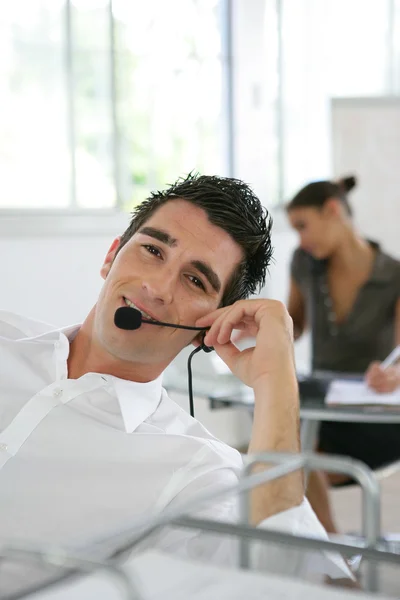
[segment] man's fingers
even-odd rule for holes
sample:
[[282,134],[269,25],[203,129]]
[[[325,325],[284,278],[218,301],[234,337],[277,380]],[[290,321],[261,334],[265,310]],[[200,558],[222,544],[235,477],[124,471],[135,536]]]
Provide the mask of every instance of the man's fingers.
[[213,312],[198,320],[195,324],[200,327],[209,327],[204,342],[209,346],[223,345],[232,343],[232,335],[235,330],[241,330],[249,336],[257,338],[260,344],[264,344],[266,354],[282,347],[284,353],[293,341],[293,324],[283,304],[277,301],[255,300],[241,300],[230,306],[224,307]]
[[248,339],[252,337],[248,331],[246,329],[244,325],[243,328],[236,326],[235,329],[237,332],[231,338],[233,343],[239,343],[240,341]]
[[209,330],[206,335],[206,343],[210,345],[214,345],[218,343],[218,339],[221,327],[223,322],[226,318],[227,313],[227,309],[224,310],[226,311],[216,314]]
[[232,305],[220,308],[200,318],[196,322],[196,326],[203,327],[207,327],[211,326],[223,315],[230,313],[234,313],[239,322],[242,316],[254,317],[260,308],[268,306],[271,310],[275,305],[277,301],[257,300],[241,300],[236,302]]
[[233,366],[236,358],[241,352],[233,343],[230,342],[225,344],[221,345],[217,343],[214,344],[214,348],[219,357],[222,359],[229,369],[233,370]]
[[223,307],[212,312],[199,318],[196,322],[196,326],[201,327],[208,327],[212,326],[216,319],[220,316],[222,312],[226,311],[226,307]]
[[[247,330],[249,335],[257,333],[257,327],[254,321],[255,307],[242,303],[237,303],[208,315],[214,320],[206,336],[207,343],[211,345],[217,344],[225,344],[229,342],[234,329]],[[202,319],[197,322],[202,326]]]
[[239,329],[247,331],[249,335],[253,334],[256,335],[257,331],[257,327],[254,322],[253,317],[249,317],[238,313],[233,312],[228,314],[225,318],[221,319],[219,330],[217,338],[218,343],[223,344],[227,343],[231,339],[232,333],[235,329]]

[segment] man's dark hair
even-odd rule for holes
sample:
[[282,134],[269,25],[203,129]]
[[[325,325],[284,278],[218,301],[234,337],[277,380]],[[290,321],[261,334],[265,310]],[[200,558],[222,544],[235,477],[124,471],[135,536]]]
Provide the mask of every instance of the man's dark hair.
[[240,299],[244,299],[258,291],[265,283],[266,271],[272,257],[271,233],[272,219],[250,187],[239,179],[202,175],[190,173],[187,177],[179,179],[166,190],[154,192],[133,210],[131,223],[121,237],[120,250],[151,216],[155,211],[167,202],[180,199],[189,202],[205,211],[210,222],[226,231],[243,250],[244,259],[234,273],[225,290],[221,304],[223,306],[229,305]]

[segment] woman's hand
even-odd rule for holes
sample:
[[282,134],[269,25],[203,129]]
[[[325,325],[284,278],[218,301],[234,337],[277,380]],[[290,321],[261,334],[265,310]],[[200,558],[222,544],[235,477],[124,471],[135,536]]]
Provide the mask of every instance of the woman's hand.
[[368,368],[365,375],[365,381],[370,388],[379,393],[389,393],[395,391],[400,385],[400,371],[398,366],[391,366],[384,369],[381,367],[381,363],[377,362],[373,362]]

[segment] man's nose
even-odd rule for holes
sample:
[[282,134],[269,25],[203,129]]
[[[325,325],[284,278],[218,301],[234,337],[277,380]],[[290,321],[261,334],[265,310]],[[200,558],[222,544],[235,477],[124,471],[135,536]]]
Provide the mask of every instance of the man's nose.
[[174,294],[174,278],[172,274],[164,272],[163,274],[158,274],[154,276],[149,276],[143,281],[142,286],[148,297],[152,301],[160,304],[167,305],[172,302]]

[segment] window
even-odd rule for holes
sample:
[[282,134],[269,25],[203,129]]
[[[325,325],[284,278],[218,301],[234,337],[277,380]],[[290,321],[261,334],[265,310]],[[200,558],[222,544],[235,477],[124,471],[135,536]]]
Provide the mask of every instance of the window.
[[0,42],[1,46],[0,77],[2,108],[0,115],[0,180],[1,184],[0,207],[18,208],[35,206],[61,208],[69,204],[70,171],[67,118],[68,109],[65,88],[63,9],[62,3],[50,0],[33,1],[16,0],[2,4],[0,23]]
[[[278,188],[271,183],[269,196],[275,203],[286,201],[303,185],[312,180],[332,177],[330,138],[330,100],[335,97],[368,96],[383,96],[400,93],[399,65],[400,51],[397,34],[400,26],[400,0],[394,0],[311,0],[266,0],[267,6],[273,5],[277,13],[279,34],[278,41],[279,90],[275,113],[277,127],[274,134],[278,148],[275,165],[281,184]],[[267,75],[269,82],[275,78],[275,65],[271,65]]]
[[2,52],[0,71],[2,110],[0,114],[0,209],[109,209],[118,206],[126,210],[145,197],[149,190],[162,187],[191,170],[227,174],[226,139],[226,120],[224,80],[228,59],[223,47],[225,21],[224,0],[47,0],[15,0],[2,6],[0,21],[0,41]]
[[220,6],[215,0],[189,1],[185,0],[136,2],[115,0],[113,4],[116,47],[117,112],[120,130],[120,193],[124,206],[136,203],[151,190],[170,181],[178,175],[196,169],[206,173],[225,173],[222,107],[223,62],[222,57]]

